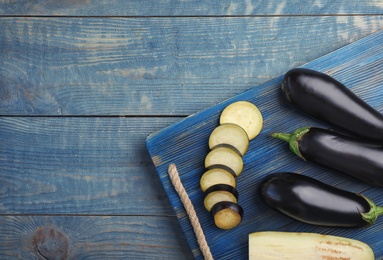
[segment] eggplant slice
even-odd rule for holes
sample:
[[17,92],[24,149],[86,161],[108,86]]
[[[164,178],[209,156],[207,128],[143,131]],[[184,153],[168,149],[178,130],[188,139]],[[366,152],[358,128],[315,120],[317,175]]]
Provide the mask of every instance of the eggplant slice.
[[235,124],[228,123],[217,126],[212,132],[209,139],[209,149],[213,149],[218,146],[227,145],[231,146],[239,152],[241,156],[244,156],[248,149],[249,145],[249,140],[248,136],[246,132],[243,128]]
[[229,185],[223,184],[218,184],[208,188],[205,192],[205,194],[204,205],[207,211],[211,211],[211,208],[216,204],[223,201],[227,201],[235,203],[239,202],[238,201],[238,193],[236,189]]
[[200,179],[200,185],[201,189],[205,192],[208,188],[217,184],[224,184],[229,185],[234,188],[236,187],[236,180],[232,173],[220,167],[212,167],[206,171],[202,176]]
[[215,165],[222,165],[227,167],[234,171],[234,172],[237,177],[242,173],[244,165],[242,158],[237,152],[229,147],[225,147],[221,146],[217,147],[209,152],[205,159],[205,168],[207,168],[211,167]]
[[226,230],[231,229],[239,225],[242,220],[243,216],[243,210],[241,206],[236,203],[225,201],[217,203],[216,203],[211,210],[211,213],[213,217],[215,225],[219,228],[222,229]]
[[253,139],[260,133],[263,125],[263,118],[261,113],[255,105],[250,102],[246,101],[237,101],[227,106],[222,112],[220,118],[220,124],[232,123],[238,125],[243,128],[246,132],[250,141]]

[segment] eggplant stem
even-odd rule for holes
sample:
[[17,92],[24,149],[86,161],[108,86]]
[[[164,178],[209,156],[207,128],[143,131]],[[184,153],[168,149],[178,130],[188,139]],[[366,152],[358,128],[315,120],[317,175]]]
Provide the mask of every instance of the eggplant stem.
[[383,207],[381,206],[376,206],[376,215],[379,216],[383,215]]
[[370,226],[374,224],[376,220],[379,216],[383,215],[383,207],[381,206],[377,206],[373,201],[362,194],[359,194],[369,203],[370,207],[371,207],[369,212],[365,213],[361,213],[362,218],[367,222]]
[[292,135],[290,134],[275,132],[276,133],[272,133],[271,136],[271,137],[283,140],[283,141],[290,142],[291,138]]
[[302,155],[299,149],[299,141],[305,133],[306,134],[310,129],[310,127],[303,127],[297,129],[291,134],[289,134],[277,132],[271,134],[271,137],[275,138],[280,139],[289,143],[290,149],[291,151],[304,160],[306,159],[302,156]]

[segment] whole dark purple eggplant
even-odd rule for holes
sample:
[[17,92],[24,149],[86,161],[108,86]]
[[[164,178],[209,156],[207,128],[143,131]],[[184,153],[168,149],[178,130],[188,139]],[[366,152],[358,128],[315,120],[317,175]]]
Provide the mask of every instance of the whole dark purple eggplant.
[[383,186],[383,146],[376,144],[357,138],[346,136],[333,131],[314,127],[305,127],[296,129],[292,134],[278,133],[272,133],[271,136],[288,142],[292,151],[301,158],[305,160],[323,165],[359,179],[371,185],[378,186]]
[[288,172],[280,172],[272,174],[265,178],[261,184],[261,196],[264,202],[274,209],[288,216],[305,223],[322,226],[337,227],[346,227],[351,228],[372,226],[379,216],[383,214],[383,208],[375,205],[371,200],[362,195],[339,189],[304,175]]
[[287,72],[284,77],[282,84],[282,90],[289,102],[298,109],[318,119],[328,123],[351,134],[378,142],[383,144],[383,115],[369,105],[356,95],[344,85],[328,75],[323,73],[308,69],[302,68],[296,68]]

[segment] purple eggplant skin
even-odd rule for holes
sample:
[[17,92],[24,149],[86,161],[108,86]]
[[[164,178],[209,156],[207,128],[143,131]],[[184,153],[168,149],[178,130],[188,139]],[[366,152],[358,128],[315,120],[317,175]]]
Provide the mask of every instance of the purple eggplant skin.
[[383,187],[383,146],[357,138],[343,135],[330,130],[314,127],[303,127],[295,130],[292,134],[278,133],[272,133],[271,136],[288,142],[290,146],[290,150],[304,160],[322,165],[356,178],[370,185]]
[[360,98],[344,85],[328,75],[317,71],[303,68],[296,68],[288,71],[284,76],[282,84],[282,90],[288,100],[293,106],[317,119],[329,124],[352,135],[378,142],[383,144],[383,115]]
[[375,205],[371,200],[362,195],[339,189],[307,176],[300,174],[288,172],[280,172],[268,175],[262,182],[260,186],[262,200],[270,207],[292,218],[305,223],[320,226],[333,227],[356,228],[367,227],[373,225],[378,217],[383,214],[383,208]]

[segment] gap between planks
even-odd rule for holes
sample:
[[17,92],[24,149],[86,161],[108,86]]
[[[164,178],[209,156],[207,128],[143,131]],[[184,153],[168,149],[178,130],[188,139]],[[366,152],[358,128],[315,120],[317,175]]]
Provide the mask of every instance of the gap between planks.
[[0,117],[4,117],[8,118],[12,117],[17,118],[183,118],[188,116],[190,115],[19,115],[15,114],[17,115],[0,115]]
[[154,19],[185,18],[197,18],[195,19],[202,18],[256,18],[290,17],[345,17],[368,16],[383,16],[383,14],[365,14],[362,13],[358,14],[274,14],[252,15],[177,15],[171,16],[167,15],[139,16],[101,16],[73,15],[75,16],[67,15],[0,15],[0,19],[3,18],[61,18],[82,19],[86,18],[93,19],[99,18],[100,19],[140,19],[145,18],[149,19],[156,18]]
[[13,213],[15,214],[9,213],[11,214],[0,214],[0,217],[175,217],[176,215],[165,214],[163,215],[156,214],[156,215],[130,214],[78,214],[80,213],[74,214],[69,213],[67,214],[48,214],[40,213],[42,214],[37,214],[21,213],[23,214]]

